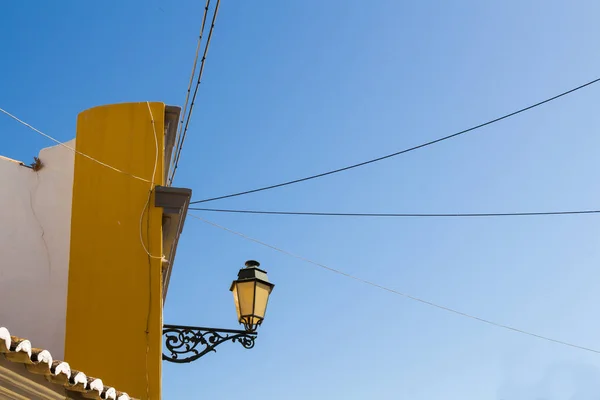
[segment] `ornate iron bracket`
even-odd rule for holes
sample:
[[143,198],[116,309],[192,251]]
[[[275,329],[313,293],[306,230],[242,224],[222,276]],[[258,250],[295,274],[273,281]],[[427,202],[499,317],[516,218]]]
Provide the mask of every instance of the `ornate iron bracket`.
[[174,325],[163,325],[163,337],[165,349],[161,359],[176,363],[188,363],[193,361],[212,351],[216,351],[215,347],[227,341],[238,342],[246,349],[250,349],[254,347],[256,337],[258,333],[241,330],[236,330],[212,328]]

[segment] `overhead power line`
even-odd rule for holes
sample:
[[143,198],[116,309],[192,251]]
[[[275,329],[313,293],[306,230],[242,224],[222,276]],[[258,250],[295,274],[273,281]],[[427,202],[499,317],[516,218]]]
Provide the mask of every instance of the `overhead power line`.
[[186,94],[186,97],[181,118],[178,132],[175,141],[176,145],[174,149],[172,158],[171,163],[171,170],[173,170],[175,166],[175,162],[176,156],[181,145],[180,140],[182,134],[184,122],[187,112],[189,99],[193,82],[194,77],[196,73],[196,69],[204,31],[209,7],[210,3],[210,0],[207,0],[204,10],[199,36],[198,38],[196,51],[188,86]]
[[184,129],[179,141],[175,157],[173,170],[169,179],[169,184],[171,184],[175,176],[182,150],[186,137],[196,98],[199,86],[200,86],[205,64],[206,59],[211,40],[220,3],[220,0],[217,0],[212,20],[200,65],[198,77],[187,117]]
[[547,99],[526,107],[494,119],[486,122],[441,138],[373,159],[355,164],[302,178],[288,181],[281,183],[221,196],[208,198],[201,200],[191,202],[191,204],[196,204],[240,196],[249,194],[273,189],[290,185],[315,179],[353,169],[380,161],[423,148],[467,133],[495,123],[532,109],[584,88],[600,81],[600,78],[598,78]]
[[246,235],[202,218],[192,214],[187,214],[190,216],[212,226],[238,236],[244,239],[258,244],[299,260],[303,261],[336,274],[341,275],[359,282],[393,294],[401,296],[413,301],[423,304],[451,313],[483,323],[496,327],[554,343],[598,354],[600,354],[600,350],[595,349],[560,340],[521,329],[470,314],[411,295],[355,276],[312,260],[258,240]]
[[600,212],[600,210],[586,210],[564,211],[532,212],[493,213],[350,213],[328,212],[307,212],[285,211],[249,210],[227,209],[201,208],[197,207],[190,207],[189,210],[209,212],[228,213],[254,214],[271,215],[308,216],[356,217],[432,217],[436,218],[441,217],[457,218],[468,217],[497,217],[538,216],[561,215],[596,214]]

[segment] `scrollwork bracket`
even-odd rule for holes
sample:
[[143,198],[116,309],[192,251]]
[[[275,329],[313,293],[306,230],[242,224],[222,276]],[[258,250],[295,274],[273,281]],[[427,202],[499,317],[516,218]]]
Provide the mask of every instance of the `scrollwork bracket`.
[[218,345],[227,341],[238,342],[246,349],[250,349],[254,347],[256,337],[258,333],[239,330],[173,325],[163,325],[163,335],[164,347],[162,359],[170,362],[179,363],[188,363],[198,359],[209,352],[213,352]]

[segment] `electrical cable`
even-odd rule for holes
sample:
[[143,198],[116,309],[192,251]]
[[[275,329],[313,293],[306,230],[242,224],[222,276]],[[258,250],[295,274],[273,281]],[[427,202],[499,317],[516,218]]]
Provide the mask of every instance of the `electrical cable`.
[[151,183],[152,181],[135,175],[124,171],[96,159],[92,157],[73,148],[65,143],[60,141],[49,135],[37,129],[31,125],[25,122],[14,115],[1,108],[0,107],[0,111],[16,121],[29,128],[37,133],[58,144],[59,145],[68,149],[75,153],[80,155],[86,158],[114,171],[131,177],[146,183]]
[[[149,220],[150,217],[149,212],[149,206],[153,190],[155,189],[155,176],[157,171],[159,150],[158,147],[158,137],[155,125],[153,114],[151,110],[150,103],[146,101],[149,112],[154,135],[155,143],[155,161],[153,169],[152,179],[150,183],[150,187],[147,199],[140,215],[140,239],[142,246],[144,250],[150,258],[159,259],[163,260],[163,256],[155,256],[150,253],[144,242],[143,237],[143,220],[144,214],[148,211],[147,219]],[[149,248],[149,242],[148,245]]]
[[598,82],[600,77],[584,84],[534,104],[470,128],[409,148],[373,159],[355,164],[302,178],[288,181],[281,183],[226,195],[208,198],[201,200],[191,202],[190,204],[197,204],[235,197],[282,187],[319,178],[374,163],[419,149],[456,137],[481,128],[511,117],[550,102],[557,99]]
[[[146,348],[145,359],[146,396],[150,400],[150,384],[148,363],[150,347],[150,318],[152,306],[152,258],[164,260],[164,256],[153,256],[150,251],[150,210],[149,206],[153,191],[155,188],[155,178],[157,170],[159,157],[158,136],[152,111],[148,100],[146,103],[150,116],[155,142],[155,162],[153,168],[153,172],[147,199],[140,215],[140,239],[142,246],[148,257],[148,306],[145,331]],[[145,245],[143,238],[143,217],[147,211],[146,226],[146,234],[148,242],[148,246]]]
[[185,103],[183,108],[183,112],[181,116],[180,124],[176,139],[175,140],[176,145],[174,149],[173,154],[172,160],[170,160],[171,166],[171,170],[173,170],[175,163],[175,157],[181,145],[180,141],[183,129],[183,124],[186,116],[191,89],[196,71],[197,62],[199,55],[206,20],[210,3],[210,0],[207,0],[204,10],[201,26],[196,49],[195,56],[191,73],[186,95]]
[[600,350],[598,350],[545,336],[500,323],[473,315],[445,306],[413,296],[361,278],[352,275],[290,252],[253,238],[241,233],[222,226],[192,214],[188,215],[207,224],[238,236],[244,239],[255,243],[289,256],[337,274],[341,275],[359,282],[420,303],[451,313],[493,326],[499,328],[529,336],[554,343],[594,353],[600,354]]
[[220,0],[217,0],[210,27],[200,66],[198,78],[190,106],[185,126],[183,130],[183,133],[180,139],[180,145],[175,156],[175,163],[169,181],[169,185],[171,185],[178,167],[180,157],[186,137],[196,98],[199,86],[200,86],[205,64],[205,62],[210,44],[220,3]]
[[204,208],[190,207],[189,210],[209,212],[228,213],[256,214],[271,215],[309,216],[323,216],[346,217],[439,217],[455,217],[459,218],[466,217],[498,217],[521,216],[537,216],[560,215],[597,214],[600,210],[586,210],[564,211],[532,212],[493,213],[354,213],[310,212],[280,211],[250,210],[222,209]]

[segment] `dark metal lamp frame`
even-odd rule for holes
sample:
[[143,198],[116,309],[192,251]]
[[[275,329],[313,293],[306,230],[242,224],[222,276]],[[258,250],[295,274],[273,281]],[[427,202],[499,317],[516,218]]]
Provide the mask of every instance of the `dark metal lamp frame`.
[[254,347],[257,331],[223,329],[203,327],[196,327],[176,325],[163,325],[163,336],[165,348],[163,351],[162,359],[170,362],[179,363],[188,363],[194,361],[210,352],[216,352],[215,348],[222,343],[229,341],[238,342],[246,349],[250,349]]

